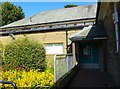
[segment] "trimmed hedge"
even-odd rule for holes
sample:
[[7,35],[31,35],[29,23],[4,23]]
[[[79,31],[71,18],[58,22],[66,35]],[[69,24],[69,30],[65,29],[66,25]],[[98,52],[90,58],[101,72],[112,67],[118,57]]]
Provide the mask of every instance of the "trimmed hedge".
[[14,40],[7,45],[5,47],[4,56],[5,56],[3,60],[4,64],[3,63],[4,67],[8,70],[17,69],[24,69],[28,70],[33,69],[39,69],[43,71],[44,71],[44,70],[46,67],[45,53],[45,49],[43,45],[43,44],[37,42],[33,40],[31,40],[27,38],[21,38],[23,39]]

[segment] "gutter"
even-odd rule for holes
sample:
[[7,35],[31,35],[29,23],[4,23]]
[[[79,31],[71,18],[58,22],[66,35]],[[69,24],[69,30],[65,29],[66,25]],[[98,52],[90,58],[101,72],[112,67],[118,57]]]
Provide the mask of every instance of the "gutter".
[[77,29],[81,29],[86,26],[87,26],[89,25],[86,25],[82,26],[73,26],[69,27],[55,28],[51,28],[43,29],[29,30],[15,31],[10,32],[12,31],[9,32],[0,32],[1,37],[2,36],[6,36],[10,34],[15,34],[13,35],[22,34],[28,34],[32,33],[30,34],[35,33],[41,33],[39,32],[43,33],[48,32],[61,31],[68,31],[66,30],[70,31],[69,30]]
[[[21,25],[17,26],[5,27],[4,26],[0,27],[0,29],[4,29],[15,28],[21,28],[19,27],[23,28],[27,28],[26,27],[32,28],[30,27],[37,25],[35,26],[39,26],[43,25],[41,26],[46,25],[44,26],[48,25],[48,26],[53,24],[57,25],[61,25],[61,23],[64,24],[62,23],[67,24],[78,22],[82,22],[83,23],[87,21],[87,20],[90,21],[88,20],[92,20],[96,19],[95,16],[94,18],[90,18],[76,19],[71,20],[59,21],[51,22],[43,23],[31,24],[33,23],[26,25]],[[5,26],[6,26],[6,25],[5,24]]]

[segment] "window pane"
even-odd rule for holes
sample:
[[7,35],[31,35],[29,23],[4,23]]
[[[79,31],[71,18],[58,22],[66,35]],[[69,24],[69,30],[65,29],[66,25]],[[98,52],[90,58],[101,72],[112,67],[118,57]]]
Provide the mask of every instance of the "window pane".
[[54,44],[54,46],[64,46],[61,44]]
[[62,44],[55,43],[57,44],[53,43],[55,44],[45,44],[46,54],[63,54],[63,44],[61,43]]
[[50,47],[48,46],[53,46],[53,44],[45,44],[45,46]]

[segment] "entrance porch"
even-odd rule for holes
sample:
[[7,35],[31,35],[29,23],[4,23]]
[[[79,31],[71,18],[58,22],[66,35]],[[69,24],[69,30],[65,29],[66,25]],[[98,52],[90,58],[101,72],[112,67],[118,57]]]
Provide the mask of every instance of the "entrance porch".
[[101,71],[105,71],[106,69],[106,56],[105,58],[106,50],[106,43],[107,37],[106,33],[104,29],[101,25],[96,25],[98,26],[94,26],[84,27],[83,30],[77,33],[73,34],[70,38],[70,39],[72,42],[72,53],[74,54],[74,58],[78,63],[80,68],[87,69],[100,69]]

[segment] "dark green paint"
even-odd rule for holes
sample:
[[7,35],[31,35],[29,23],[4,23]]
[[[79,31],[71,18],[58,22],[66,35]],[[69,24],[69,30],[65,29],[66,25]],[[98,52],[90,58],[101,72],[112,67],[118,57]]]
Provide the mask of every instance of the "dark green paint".
[[[98,45],[93,43],[83,43],[85,44],[80,44],[80,63],[99,63],[98,50]],[[91,51],[90,56],[87,56],[83,55],[83,49],[86,45],[90,47],[90,53]]]

